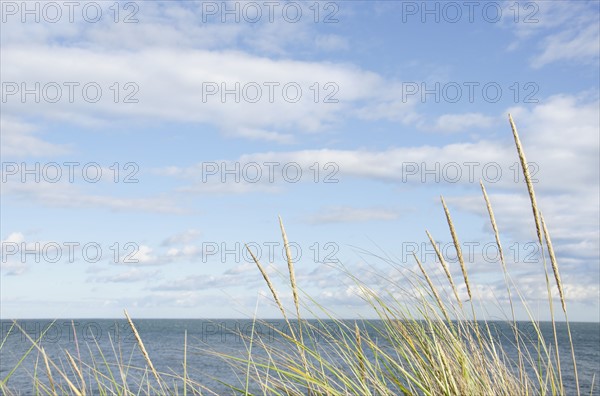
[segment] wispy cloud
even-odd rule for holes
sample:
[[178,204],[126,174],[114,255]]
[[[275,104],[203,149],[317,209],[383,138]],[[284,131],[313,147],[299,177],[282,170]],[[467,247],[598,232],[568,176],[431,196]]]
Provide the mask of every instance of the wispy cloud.
[[92,208],[107,209],[113,211],[137,211],[158,213],[181,214],[189,213],[178,205],[173,198],[167,196],[143,198],[118,197],[109,195],[100,195],[87,192],[85,188],[66,182],[53,183],[42,181],[38,183],[23,183],[18,180],[10,179],[9,182],[3,183],[2,195],[36,203],[46,207],[81,208]]
[[181,244],[186,244],[191,242],[197,239],[201,234],[199,230],[193,229],[189,229],[175,235],[170,236],[162,242],[162,246],[173,246]]
[[9,116],[3,115],[0,121],[0,128],[3,132],[0,136],[1,147],[0,152],[3,158],[28,157],[50,157],[67,154],[72,150],[69,144],[55,144],[41,138],[39,128],[36,124],[29,123]]
[[544,45],[543,52],[538,56],[532,59],[532,66],[535,68],[540,68],[550,63],[560,61],[565,61],[571,63],[598,64],[600,49],[600,30],[596,19],[596,24],[591,24],[581,30],[569,30],[552,35],[544,39]]
[[480,113],[466,113],[464,114],[446,114],[438,117],[435,123],[431,128],[436,131],[447,132],[461,132],[470,130],[474,128],[488,128],[494,125],[494,121],[498,121],[494,118]]
[[338,223],[349,223],[373,221],[386,221],[395,220],[399,217],[399,213],[397,211],[383,208],[364,208],[342,207],[330,207],[332,208],[327,208],[312,216],[309,221],[315,224]]
[[87,281],[95,283],[132,283],[136,282],[145,281],[156,280],[160,272],[158,271],[146,271],[134,268],[129,270],[112,275],[102,276],[97,276],[89,277]]
[[[532,48],[534,52],[530,59],[530,64],[533,68],[538,69],[556,62],[562,62],[572,65],[598,65],[600,53],[600,28],[598,24],[598,3],[594,1],[568,2],[560,1],[536,1],[530,3],[515,16],[515,6],[508,0],[505,4],[504,20],[506,27],[516,34],[517,39],[509,46],[509,50],[524,47]],[[512,22],[516,18],[521,22],[516,25]]]
[[31,251],[35,252],[36,250],[34,245],[27,246],[23,233],[19,232],[12,232],[5,239],[1,241],[2,253],[2,258],[0,264],[0,268],[6,276],[23,274],[28,268],[25,261],[21,259],[20,249],[23,244]]

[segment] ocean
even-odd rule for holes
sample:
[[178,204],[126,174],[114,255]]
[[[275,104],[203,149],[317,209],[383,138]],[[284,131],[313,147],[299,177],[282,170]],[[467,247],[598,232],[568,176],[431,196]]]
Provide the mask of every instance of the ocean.
[[[212,351],[242,357],[246,355],[248,344],[240,334],[250,335],[253,328],[252,320],[146,319],[133,320],[157,371],[183,375],[184,347],[184,337],[187,330],[187,357],[188,377],[192,378],[221,395],[233,394],[232,390],[225,387],[220,381],[243,386],[243,382],[226,361],[207,351]],[[40,344],[52,360],[72,374],[64,351],[68,350],[71,355],[89,364],[94,360],[96,365],[104,368],[103,354],[110,367],[111,362],[121,361],[135,367],[145,367],[144,357],[140,353],[134,334],[125,320],[103,319],[17,320],[18,325],[24,329],[30,337],[41,340]],[[592,378],[596,374],[593,395],[600,395],[599,377],[600,373],[600,323],[571,323],[571,327],[578,367],[580,386],[583,394],[590,394]],[[0,379],[4,379],[17,366],[19,361],[31,347],[31,343],[25,335],[17,331],[10,331],[13,321],[1,320],[2,344],[0,351]],[[34,369],[39,358],[38,369],[43,370],[37,374],[43,383],[48,383],[44,364],[40,354],[34,349],[12,374],[7,384],[9,389],[17,395],[34,395],[33,383]],[[560,357],[564,358],[562,370],[567,394],[575,394],[575,385],[570,356],[570,349],[565,323],[556,323]],[[273,328],[289,334],[289,330],[283,320],[265,320],[271,327],[256,322],[253,330],[266,344],[281,342],[281,337]],[[493,338],[507,340],[512,333],[506,323],[488,321]],[[326,328],[331,334],[341,330],[331,321],[308,321],[319,330]],[[540,326],[546,340],[553,348],[552,323],[542,322]],[[534,336],[532,323],[520,322],[519,327],[525,335]],[[182,385],[174,377],[167,380],[168,385],[182,395]],[[509,358],[516,357],[516,349],[504,341],[504,350]],[[365,327],[370,329],[372,338],[378,337],[374,330],[378,325],[378,321],[369,321]],[[317,335],[313,340],[326,350],[330,341]],[[255,347],[252,352],[260,354],[265,352]],[[140,370],[132,376],[138,378],[144,373]]]

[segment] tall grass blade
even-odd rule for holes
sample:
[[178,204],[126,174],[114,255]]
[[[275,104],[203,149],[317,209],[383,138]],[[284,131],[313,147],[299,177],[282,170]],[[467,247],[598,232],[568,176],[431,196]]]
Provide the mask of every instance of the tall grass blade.
[[525,155],[516,126],[511,115],[509,113],[509,121],[513,134],[514,139],[522,169],[524,177],[527,187],[530,199],[539,243],[542,244],[541,225],[538,207],[532,182],[528,164]]
[[450,284],[456,299],[460,307],[462,308],[462,302],[458,294],[458,292],[452,277],[447,263],[438,247],[430,233],[426,229],[426,233],[435,251],[437,256],[441,263],[443,269]]
[[161,389],[163,388],[161,379],[152,362],[141,338],[133,322],[128,314],[127,310],[123,310],[129,325],[133,332],[135,338],[145,360],[147,364],[151,370],[158,384]]

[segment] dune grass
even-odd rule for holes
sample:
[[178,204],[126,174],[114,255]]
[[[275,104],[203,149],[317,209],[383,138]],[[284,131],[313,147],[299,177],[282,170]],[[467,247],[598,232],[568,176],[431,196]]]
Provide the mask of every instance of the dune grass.
[[[493,336],[490,322],[476,319],[473,289],[461,251],[459,238],[446,202],[441,198],[446,220],[457,254],[468,299],[461,302],[457,284],[432,235],[425,230],[446,276],[447,285],[436,284],[425,266],[414,256],[419,272],[409,272],[397,265],[399,280],[385,278],[391,289],[402,290],[402,299],[397,293],[379,294],[341,266],[340,273],[356,285],[359,294],[378,321],[342,320],[303,292],[297,283],[286,231],[280,218],[279,223],[286,254],[289,282],[294,304],[293,312],[285,309],[278,292],[264,267],[248,248],[287,326],[287,331],[271,327],[278,342],[269,341],[252,331],[249,335],[243,334],[245,353],[235,355],[202,348],[203,352],[224,360],[240,374],[238,381],[220,384],[234,394],[300,395],[566,395],[555,321],[551,277],[554,279],[567,328],[571,351],[568,363],[573,365],[575,387],[579,396],[580,390],[576,359],[568,318],[567,303],[552,242],[544,219],[539,211],[524,152],[515,124],[508,116],[529,195],[539,245],[543,253],[543,268],[554,339],[546,340],[525,299],[513,282],[506,264],[492,203],[482,182],[481,191],[499,253],[499,266],[504,278],[511,312],[504,324],[512,335],[501,340]],[[19,362],[0,382],[0,390],[6,395],[19,394],[10,387],[10,378],[28,354],[38,353],[32,374],[32,387],[36,394],[111,395],[218,394],[203,384],[202,377],[195,378],[187,362],[188,354],[198,348],[188,344],[187,332],[184,343],[181,374],[158,372],[134,323],[125,310],[125,316],[135,336],[138,351],[146,363],[144,367],[133,366],[116,341],[111,343],[113,356],[106,356],[98,344],[87,346],[91,361],[82,359],[78,349],[75,356],[65,350],[66,361],[57,362],[49,357],[38,339],[33,339],[15,322],[9,333],[23,330],[32,345]],[[528,313],[533,335],[521,331],[514,315],[517,305]],[[511,358],[504,352],[506,344],[517,350],[517,359]],[[302,316],[324,318],[310,321],[302,320]],[[255,324],[270,327],[269,323],[255,320]],[[548,269],[546,255],[550,261],[551,275]],[[444,292],[449,285],[451,293]]]

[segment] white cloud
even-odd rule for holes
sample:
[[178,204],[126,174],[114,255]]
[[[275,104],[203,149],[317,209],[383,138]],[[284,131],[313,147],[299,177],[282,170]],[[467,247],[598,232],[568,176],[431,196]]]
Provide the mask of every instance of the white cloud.
[[3,115],[0,119],[1,141],[1,145],[0,154],[5,158],[35,156],[33,157],[48,156],[55,156],[64,154],[70,152],[69,145],[53,144],[34,135],[39,130],[36,125]]
[[164,246],[171,246],[175,245],[188,243],[196,239],[200,236],[200,231],[193,229],[189,229],[182,232],[171,236],[165,239],[162,244]]
[[14,232],[10,234],[9,234],[7,238],[1,242],[7,242],[20,243],[25,241],[24,235],[20,232]]
[[254,140],[258,140],[269,141],[278,143],[283,144],[290,144],[294,142],[294,137],[290,134],[282,134],[277,132],[260,129],[252,128],[241,128],[237,130],[237,134],[242,137],[248,138]]
[[598,189],[598,180],[600,172],[600,137],[598,133],[600,122],[598,115],[600,104],[597,96],[589,97],[585,95],[574,96],[568,95],[557,95],[547,99],[541,104],[529,109],[521,107],[510,109],[521,135],[528,159],[539,164],[539,173],[535,176],[540,180],[539,188],[565,192],[592,193]]
[[[252,52],[270,54],[286,55],[306,48],[321,39],[321,34],[313,28],[314,22],[313,11],[309,9],[312,3],[294,3],[301,6],[303,17],[295,23],[286,21],[282,12],[282,4],[277,5],[271,16],[269,8],[261,2],[251,3],[258,6],[261,16],[256,22],[252,22],[254,9],[249,10],[246,4],[239,2],[217,2],[210,4],[206,2],[180,3],[140,2],[136,4],[137,10],[124,5],[118,14],[119,22],[114,24],[114,7],[108,3],[100,3],[103,17],[97,23],[87,23],[81,16],[81,8],[76,6],[74,22],[70,22],[67,8],[63,6],[63,15],[59,22],[53,23],[21,23],[21,13],[6,16],[5,29],[2,36],[2,44],[28,45],[32,43],[53,45],[58,43],[74,47],[94,47],[101,50],[111,49],[126,50],[154,47],[172,48],[215,49],[237,48],[242,45]],[[238,8],[237,16],[230,14],[225,16],[221,10],[234,8]],[[205,7],[214,5],[217,11],[213,14]],[[226,19],[227,24],[222,22],[222,17]],[[28,22],[32,21],[34,16],[30,16]],[[123,22],[129,17],[129,23]]]
[[240,182],[230,181],[224,183],[214,177],[210,182],[206,183],[198,182],[193,185],[184,187],[178,189],[178,192],[184,193],[218,195],[244,194],[251,193],[277,193],[282,191],[280,187],[273,184],[266,183],[264,178],[262,183],[253,183],[240,179]]
[[258,284],[259,275],[254,277],[254,282],[251,281],[247,275],[243,276],[239,274],[226,273],[218,275],[206,274],[185,276],[186,277],[172,281],[167,281],[152,288],[153,290],[160,291],[191,291],[213,289],[224,289],[242,286],[247,287]]
[[328,51],[337,50],[346,50],[350,48],[348,41],[344,37],[337,35],[324,35],[320,36],[317,36],[316,40],[316,44],[317,48]]
[[[499,179],[494,185],[513,190],[520,187],[522,180],[515,165],[518,161],[510,129],[504,113],[505,137],[501,140],[482,140],[472,143],[452,143],[442,146],[425,146],[393,148],[383,151],[349,150],[310,150],[282,153],[261,153],[242,156],[239,160],[242,164],[252,161],[260,163],[270,161],[282,163],[295,161],[307,169],[316,162],[322,163],[333,162],[339,166],[340,178],[346,176],[361,177],[402,182],[422,182],[421,174],[412,175],[414,163],[423,168],[421,164],[426,163],[428,169],[432,169],[436,163],[440,164],[441,181],[451,183],[454,177],[449,168],[444,176],[444,168],[453,163],[460,163],[463,173],[459,183],[478,184],[480,177],[492,181]],[[571,193],[575,191],[582,192],[596,189],[599,171],[599,138],[598,99],[564,95],[559,95],[547,99],[544,103],[527,110],[523,108],[510,108],[517,124],[529,161],[537,163],[539,170],[535,176],[539,189],[556,192]],[[483,164],[500,164],[503,174],[498,177],[490,171],[487,177],[483,172]],[[473,166],[473,177],[471,181],[466,162],[476,162],[479,166]]]
[[443,132],[460,132],[475,128],[488,128],[494,124],[495,118],[478,113],[466,113],[464,114],[446,114],[438,117],[435,123],[432,127],[432,129]]
[[535,1],[520,9],[517,18],[519,22],[514,24],[515,12],[515,5],[508,0],[503,11],[505,28],[509,29],[516,34],[517,39],[509,46],[509,50],[513,50],[521,46],[526,47],[534,52],[530,60],[531,67],[540,68],[553,62],[565,62],[578,65],[598,65],[600,50],[600,29],[597,16],[598,12],[597,2],[591,1],[572,2],[564,1]]
[[106,195],[88,194],[85,190],[67,182],[55,183],[42,182],[38,183],[33,182],[23,183],[19,181],[11,181],[3,184],[2,195],[7,197],[9,196],[31,201],[45,206],[75,208],[102,208],[117,211],[143,211],[159,213],[184,214],[185,210],[176,205],[172,198],[167,197],[135,198],[123,198]]
[[201,248],[197,246],[191,245],[186,245],[179,248],[169,248],[166,254],[167,259],[180,258],[193,258],[201,256],[202,252]]
[[[26,272],[29,268],[27,260],[37,262],[44,256],[43,250],[46,242],[36,241],[28,241],[22,232],[12,232],[5,239],[1,241],[1,256],[0,269],[7,275],[20,275]],[[46,254],[53,254],[53,250]]]
[[103,276],[99,276],[91,277],[86,280],[90,282],[109,283],[129,283],[142,281],[146,281],[156,279],[159,274],[159,271],[153,271],[149,272],[135,268],[127,271],[121,272],[113,275]]
[[153,264],[157,262],[158,257],[152,254],[153,250],[152,248],[146,245],[141,245],[137,247],[136,252],[132,255],[131,259],[136,262],[136,264],[144,265],[145,264]]
[[310,222],[318,224],[331,223],[361,222],[370,221],[387,221],[397,219],[399,215],[397,211],[381,208],[364,208],[342,207],[332,207],[323,210],[311,217]]
[[539,68],[556,61],[566,61],[578,64],[597,64],[600,51],[600,39],[599,28],[597,23],[588,26],[580,30],[569,30],[547,37],[544,41],[545,46],[542,53],[536,57],[532,59],[532,67]]
[[[290,144],[292,132],[308,133],[320,131],[333,125],[349,107],[361,106],[364,101],[374,98],[386,85],[377,74],[341,64],[269,59],[233,51],[214,51],[155,48],[126,53],[65,47],[51,48],[47,47],[25,48],[11,46],[2,49],[6,59],[11,59],[3,65],[4,81],[13,82],[27,81],[29,90],[38,82],[40,91],[49,83],[57,83],[63,93],[63,99],[56,103],[41,102],[35,106],[36,113],[44,117],[78,123],[101,124],[108,115],[117,118],[142,118],[146,120],[169,120],[211,124],[232,135]],[[32,112],[31,103],[22,103],[19,93],[9,97],[4,107],[7,114],[22,116]],[[102,92],[98,103],[89,103],[91,96],[84,96],[83,89],[86,83],[98,84]],[[63,84],[70,81],[80,82],[80,86],[75,87],[73,104],[68,101],[68,87]],[[54,68],[32,68],[32,62],[36,64],[54,64]],[[121,103],[130,93],[139,103]],[[119,103],[115,103],[115,82],[119,82]],[[339,103],[322,103],[326,100],[336,99]],[[225,90],[234,90],[238,94],[225,94]]]
[[[452,143],[441,146],[392,147],[384,151],[324,149],[244,154],[236,160],[216,160],[211,163],[218,169],[214,175],[208,172],[207,163],[201,163],[187,168],[167,167],[157,171],[161,174],[193,181],[193,185],[180,187],[178,191],[205,194],[236,194],[253,192],[276,193],[290,186],[282,170],[286,164],[298,164],[302,169],[301,181],[313,181],[314,163],[335,165],[333,178],[341,182],[350,178],[356,178],[405,184],[457,184],[478,186],[480,178],[495,190],[512,191],[521,190],[523,180],[518,157],[505,113],[494,117],[504,122],[505,136],[498,140],[483,139],[475,142]],[[543,103],[531,108],[517,107],[509,109],[517,123],[537,189],[548,193],[579,194],[573,198],[596,194],[599,174],[599,141],[598,98],[585,96],[558,95],[546,99]],[[486,124],[493,118],[480,115],[448,114],[443,116],[459,125],[464,119],[472,119],[471,124]],[[262,170],[262,177],[255,181],[254,174],[244,177],[244,168],[252,170],[256,165]],[[237,177],[229,175],[223,183],[223,168],[239,170]],[[275,163],[276,167],[270,169],[267,163]]]
[[20,248],[25,241],[24,235],[20,232],[13,232],[7,236],[7,238],[1,241],[2,250],[0,268],[6,275],[19,275],[23,273],[27,270],[27,265],[21,258],[19,252]]
[[[202,4],[173,4],[166,7],[158,3],[139,3],[139,23],[112,23],[111,18],[105,18],[98,24],[61,22],[56,24],[24,24],[13,18],[9,18],[7,34],[2,37],[3,50],[2,69],[3,81],[33,84],[79,82],[73,103],[68,103],[68,87],[62,87],[63,98],[57,103],[22,104],[19,95],[10,96],[3,109],[5,114],[16,116],[31,114],[32,108],[42,117],[85,125],[102,125],[109,115],[111,119],[136,118],[151,122],[155,120],[171,120],[215,125],[226,134],[284,144],[295,143],[294,133],[312,133],[332,127],[349,108],[361,108],[365,102],[377,98],[388,85],[376,74],[344,63],[294,61],[290,55],[317,48],[327,51],[346,48],[348,44],[343,37],[332,34],[319,34],[315,28],[309,5],[301,5],[305,14],[300,23],[289,23],[276,11],[275,22],[267,22],[269,10],[265,9],[262,23],[220,23],[220,13],[212,23],[205,23]],[[216,83],[219,90],[231,88],[240,83],[241,103],[236,103],[233,95],[228,95],[224,104],[220,94],[203,96],[203,83]],[[87,103],[79,89],[87,82],[98,83],[103,92],[99,103]],[[134,91],[134,86],[123,87],[128,81],[140,88],[133,96],[139,103],[121,103],[125,95]],[[255,86],[245,89],[247,83],[258,84],[262,92],[257,103],[252,103]],[[297,103],[288,103],[295,95],[295,86],[303,90]],[[119,82],[119,103],[114,103],[114,82]],[[31,64],[53,64],[53,68],[34,68]],[[282,88],[289,83],[293,84],[292,89],[283,93]],[[335,99],[338,103],[322,103],[326,98]],[[283,55],[281,59],[266,57],[273,54]],[[115,12],[105,7],[106,16]],[[275,99],[270,103],[272,87]],[[278,87],[264,86],[276,82]],[[227,6],[241,6],[236,2]]]

